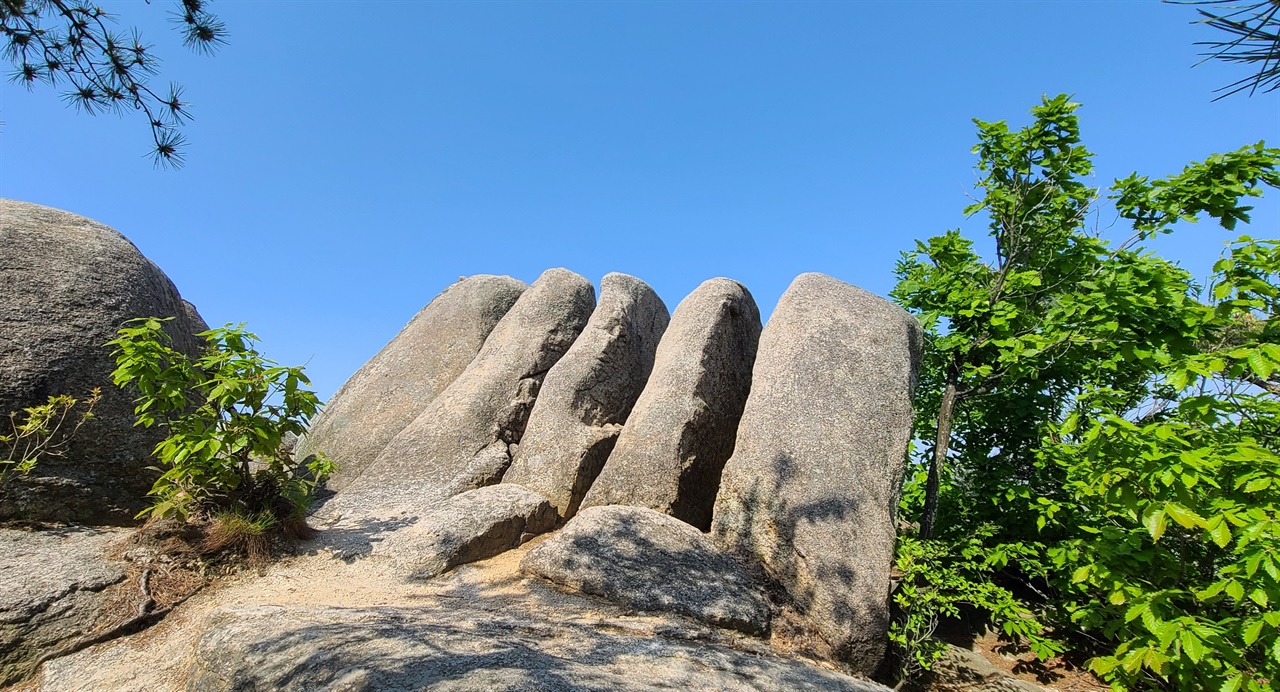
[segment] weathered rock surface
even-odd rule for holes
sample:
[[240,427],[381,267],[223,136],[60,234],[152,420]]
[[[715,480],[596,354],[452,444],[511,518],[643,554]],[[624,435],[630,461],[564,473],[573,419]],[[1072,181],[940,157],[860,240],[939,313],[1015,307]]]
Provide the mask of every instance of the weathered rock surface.
[[72,529],[49,531],[29,531],[0,529],[0,685],[13,682],[30,672],[29,667],[41,653],[55,650],[88,633],[97,622],[105,604],[104,589],[125,579],[125,572],[119,564],[108,561],[103,554],[104,546],[123,535],[118,530]]
[[735,434],[751,384],[751,373],[761,329],[759,310],[747,289],[735,281],[721,278],[706,281],[680,303],[657,350],[654,369],[606,464],[584,499],[581,507],[621,504],[653,509],[677,517],[705,531],[710,526],[712,509],[723,465],[733,452]]
[[710,541],[701,531],[677,519],[648,509],[622,506],[586,508],[566,526],[531,551],[521,563],[521,571],[643,611],[671,611],[718,626],[761,636],[768,633],[771,615],[768,601],[739,565]]
[[883,299],[822,274],[802,274],[786,290],[762,335],[749,396],[739,429],[736,448],[724,471],[716,504],[713,535],[720,544],[757,563],[795,599],[839,657],[865,673],[873,672],[883,656],[888,625],[889,576],[895,537],[894,516],[912,424],[911,399],[920,356],[921,330],[915,318]]
[[431,579],[457,566],[494,556],[518,546],[526,534],[541,534],[555,527],[557,515],[549,501],[540,495],[517,485],[504,483],[465,492],[447,499],[437,508],[424,515],[417,523],[395,532],[374,546],[373,553],[389,555],[410,579]]
[[1044,687],[1016,678],[990,662],[980,652],[948,644],[930,672],[926,676],[928,689],[942,692],[1047,692]]
[[548,371],[570,347],[585,325],[594,307],[594,289],[587,279],[561,268],[546,271],[517,301],[496,326],[478,354],[461,375],[388,444],[365,472],[331,501],[324,511],[354,515],[381,516],[396,512],[419,513],[445,497],[498,482],[510,462],[510,445],[519,443],[533,405]]
[[331,399],[296,448],[301,458],[321,450],[340,465],[326,485],[336,491],[348,485],[371,463],[391,439],[413,421],[472,361],[495,326],[527,287],[524,283],[506,276],[476,275],[454,283],[414,316],[401,332],[352,376]]
[[194,692],[220,692],[224,690],[351,690],[424,689],[487,692],[669,689],[874,691],[886,688],[785,659],[742,652],[720,645],[674,639],[642,638],[551,621],[536,624],[504,613],[457,611],[444,614],[397,607],[342,608],[261,606],[223,610],[215,614],[201,637],[187,688]]
[[176,349],[195,356],[202,345],[194,334],[207,328],[192,305],[184,301],[166,275],[119,232],[86,218],[52,208],[10,200],[0,200],[0,419],[7,420],[8,413],[45,403],[50,395],[68,394],[81,399],[97,386],[103,395],[94,412],[96,417],[83,426],[62,459],[48,459],[29,475],[12,480],[0,505],[0,517],[99,524],[133,523],[133,516],[146,505],[145,496],[154,481],[152,450],[164,435],[161,428],[134,427],[132,395],[112,385],[110,375],[115,366],[110,348],[103,346],[126,320],[141,317],[173,317],[166,327]]
[[[661,689],[724,690],[847,690],[886,692],[886,688],[778,654],[767,641],[667,612],[643,613],[520,575],[520,559],[547,537],[538,537],[509,553],[459,567],[427,582],[406,580],[390,561],[375,554],[354,560],[333,560],[325,552],[310,552],[271,566],[263,573],[206,588],[149,630],[46,663],[35,684],[44,691],[290,690],[299,689],[360,690],[638,690]],[[334,532],[322,530],[311,545],[332,542]]]
[[631,276],[611,272],[602,279],[600,300],[583,332],[568,351],[549,371],[529,420],[526,433],[503,481],[525,486],[547,497],[563,517],[571,517],[605,462],[652,369],[657,346],[670,319],[667,308],[650,286]]

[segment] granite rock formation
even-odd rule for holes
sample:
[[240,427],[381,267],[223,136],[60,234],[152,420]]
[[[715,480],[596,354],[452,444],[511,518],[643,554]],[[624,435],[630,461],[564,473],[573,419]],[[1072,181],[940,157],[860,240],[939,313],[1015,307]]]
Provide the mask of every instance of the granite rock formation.
[[522,571],[587,594],[595,595],[643,611],[672,611],[713,625],[765,636],[769,630],[771,615],[769,602],[739,564],[718,549],[706,535],[683,521],[648,509],[616,506],[586,508],[562,529],[528,553],[520,565]]
[[477,275],[459,280],[425,306],[389,343],[345,382],[316,418],[294,452],[302,458],[321,450],[340,466],[326,484],[336,491],[350,484],[375,459],[385,446],[412,421],[467,368],[491,332],[527,287],[524,283],[508,277]]
[[664,303],[648,285],[636,278],[611,272],[602,279],[600,300],[584,331],[565,355],[548,373],[529,421],[527,431],[502,482],[518,483],[547,497],[562,517],[572,517],[589,487],[598,475],[651,372],[658,343],[670,320]]
[[40,655],[60,648],[90,632],[107,609],[107,587],[125,580],[125,570],[120,564],[107,560],[103,554],[105,546],[124,535],[121,530],[80,528],[49,531],[36,531],[0,529],[0,686],[17,681],[30,672],[32,665]]
[[142,317],[173,318],[165,327],[177,350],[195,357],[204,343],[195,334],[208,328],[193,306],[183,300],[169,278],[120,233],[95,221],[64,211],[18,201],[0,200],[0,421],[21,409],[45,403],[50,395],[69,395],[82,399],[97,387],[102,395],[90,419],[70,443],[62,457],[39,464],[30,475],[12,480],[0,500],[0,518],[109,525],[134,524],[134,516],[147,505],[146,496],[156,477],[152,450],[164,435],[163,429],[135,427],[133,395],[112,385],[110,373],[116,368],[110,347],[103,346],[127,320]]
[[606,464],[581,504],[585,507],[619,504],[650,508],[676,517],[705,531],[710,526],[712,510],[723,465],[732,453],[736,431],[751,384],[751,372],[761,328],[759,310],[747,289],[735,281],[723,278],[706,281],[679,304],[658,348],[652,373]]
[[818,628],[837,658],[870,675],[883,659],[889,622],[890,571],[896,534],[895,516],[912,426],[912,395],[919,366],[922,332],[915,318],[886,300],[823,274],[802,274],[786,290],[761,337],[750,393],[738,432],[735,451],[725,468],[715,507],[713,535],[720,544],[762,570],[791,596]]
[[325,510],[379,517],[400,512],[419,513],[452,495],[499,482],[511,460],[511,446],[520,443],[528,418],[548,371],[565,354],[586,325],[595,304],[593,287],[585,278],[563,269],[550,269],[525,291],[494,328],[480,351],[464,371],[404,429],[391,440],[362,475],[329,503]]
[[403,571],[409,579],[429,580],[459,565],[480,560],[500,554],[518,546],[527,537],[543,533],[556,527],[556,511],[547,499],[518,485],[504,483],[472,490],[450,497],[411,526],[393,533],[373,548],[374,554],[385,553],[393,556],[397,569]]
[[[914,318],[880,298],[821,274],[801,274],[784,295],[762,333],[758,307],[745,287],[726,278],[707,281],[669,313],[654,291],[636,278],[611,273],[602,280],[599,306],[586,278],[553,268],[528,287],[508,277],[473,276],[446,290],[347,383],[295,452],[325,451],[349,467],[333,484],[336,493],[309,518],[317,533],[287,560],[193,595],[153,629],[46,662],[35,682],[41,689],[364,689],[551,690],[701,688],[736,690],[885,690],[845,673],[871,674],[881,662],[886,642],[896,507],[912,420],[911,397],[920,357],[921,330]],[[53,210],[7,202],[0,206],[3,239],[39,245],[43,226],[62,228],[111,260],[105,268],[66,249],[85,268],[32,276],[35,258],[0,244],[0,286],[52,326],[48,333],[0,331],[0,373],[4,397],[19,389],[43,396],[32,355],[69,327],[40,315],[37,298],[73,315],[78,304],[61,294],[121,266],[150,302],[138,308],[126,292],[69,321],[73,327],[140,314],[171,314],[178,343],[193,349],[198,317],[151,264],[111,230]],[[0,581],[0,664],[11,681],[30,663],[93,625],[103,590],[125,578],[121,566],[100,560],[100,533],[1,536]],[[838,672],[788,656],[774,631],[819,633]],[[109,455],[82,458],[101,476],[66,475],[84,501],[121,466]],[[46,371],[88,372],[96,352],[82,344]],[[142,499],[146,487],[121,487],[118,509]],[[20,314],[0,303],[0,328],[17,323]],[[53,565],[56,575],[25,576],[24,565]],[[121,289],[118,276],[102,283],[102,291]]]

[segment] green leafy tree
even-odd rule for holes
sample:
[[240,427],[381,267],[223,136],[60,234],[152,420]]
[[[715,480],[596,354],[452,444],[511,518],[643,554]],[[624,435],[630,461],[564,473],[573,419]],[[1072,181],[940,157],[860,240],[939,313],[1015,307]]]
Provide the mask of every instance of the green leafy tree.
[[917,431],[929,443],[919,536],[936,537],[943,484],[951,484],[950,522],[966,516],[970,525],[992,521],[998,526],[1026,526],[1036,518],[1016,504],[991,504],[991,490],[1051,486],[1058,471],[1033,462],[1045,425],[1059,417],[1075,392],[1092,381],[1127,391],[1144,381],[1159,355],[1142,346],[1153,342],[1188,349],[1195,340],[1176,313],[1195,302],[1184,293],[1190,278],[1176,266],[1132,249],[1131,240],[1115,248],[1087,229],[1088,215],[1102,194],[1082,181],[1092,172],[1091,153],[1080,143],[1076,104],[1059,95],[1033,109],[1034,123],[1014,132],[1003,122],[978,122],[979,188],[983,194],[964,210],[967,215],[985,214],[996,257],[988,262],[957,229],[922,242],[898,264],[894,298],[921,318],[927,333]]
[[154,449],[163,471],[153,488],[154,504],[141,514],[156,517],[209,517],[227,513],[284,530],[300,529],[318,484],[336,468],[323,455],[295,461],[282,444],[287,434],[301,435],[320,405],[301,367],[283,367],[261,356],[254,347],[257,337],[240,326],[209,330],[200,334],[207,342],[204,354],[193,360],[172,348],[159,318],[145,318],[129,322],[108,345],[113,347],[117,366],[112,376],[116,385],[137,390],[135,411],[140,426],[164,425],[169,435]]
[[[192,116],[180,86],[172,82],[167,89],[152,87],[150,79],[159,73],[159,59],[136,29],[124,34],[115,28],[115,16],[86,0],[0,0],[0,34],[5,58],[14,66],[9,79],[30,89],[40,83],[63,87],[63,101],[87,114],[138,112],[148,121],[153,139],[152,155],[158,166],[181,167],[185,140],[179,128]],[[179,0],[175,17],[187,47],[210,54],[226,41],[225,25],[208,11],[207,0]]]
[[1048,508],[1070,535],[1048,551],[1059,574],[1071,574],[1069,582],[1059,579],[1064,608],[1073,623],[1114,643],[1114,650],[1093,660],[1091,668],[1119,686],[1183,689],[1268,690],[1280,677],[1280,414],[1280,243],[1241,238],[1218,263],[1203,320],[1205,336],[1198,351],[1170,361],[1158,374],[1148,400],[1138,410],[1124,405],[1109,389],[1090,390],[1082,397],[1080,408],[1054,429],[1054,442],[1045,446],[1042,455],[1067,472],[1067,499]]
[[[1067,633],[1093,624],[1056,616],[1083,611],[1065,595],[1075,587],[1055,577],[1065,559],[1062,547],[1081,539],[1077,524],[1062,518],[1091,505],[1103,517],[1110,511],[1104,498],[1082,499],[1085,468],[1068,462],[1069,450],[1089,455],[1073,436],[1100,420],[1099,396],[1119,419],[1133,421],[1180,398],[1170,364],[1194,362],[1224,330],[1215,308],[1197,299],[1196,285],[1184,270],[1141,249],[1143,240],[1205,215],[1229,229],[1250,218],[1244,200],[1280,183],[1280,151],[1256,144],[1191,165],[1179,174],[1156,182],[1136,175],[1115,182],[1108,194],[1083,182],[1092,170],[1091,155],[1080,143],[1075,104],[1059,95],[1033,109],[1034,123],[1014,132],[1004,123],[978,122],[981,194],[965,213],[986,216],[994,257],[986,260],[958,230],[922,242],[898,264],[894,298],[922,319],[927,335],[918,404],[917,432],[923,453],[903,493],[904,515],[920,515],[919,537],[950,547],[938,560],[973,561],[955,548],[980,535],[986,551],[1018,556],[993,579],[1017,581],[1042,601],[1045,614]],[[1113,200],[1116,213],[1132,226],[1132,235],[1114,246],[1088,226],[1103,197]],[[1247,334],[1248,319],[1237,315],[1234,334]],[[1118,644],[1111,634],[1102,636],[1103,648]],[[1253,372],[1255,388],[1272,381]],[[1134,462],[1122,455],[1110,460],[1120,465]],[[1250,286],[1263,286],[1269,279],[1254,277]],[[902,610],[932,605],[906,602]]]

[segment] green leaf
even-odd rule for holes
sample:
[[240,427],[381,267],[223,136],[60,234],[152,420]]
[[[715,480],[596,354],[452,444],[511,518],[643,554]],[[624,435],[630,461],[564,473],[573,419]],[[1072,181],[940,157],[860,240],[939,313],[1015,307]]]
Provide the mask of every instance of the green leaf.
[[1162,509],[1156,509],[1149,507],[1143,514],[1142,521],[1154,541],[1159,541],[1166,529],[1167,525],[1166,512]]
[[1204,653],[1203,642],[1189,630],[1185,629],[1179,632],[1178,639],[1182,645],[1182,649],[1194,663],[1199,663]]
[[1127,610],[1125,616],[1125,622],[1130,622],[1142,616],[1147,610],[1149,606],[1147,602],[1137,602]]
[[[1194,512],[1179,504],[1174,502],[1170,502],[1165,505],[1165,510],[1177,523],[1185,528],[1192,529],[1201,523],[1202,519]],[[1191,488],[1195,483],[1186,485]]]
[[1257,351],[1248,354],[1247,362],[1251,370],[1260,378],[1265,380],[1270,376],[1274,369],[1270,361]]
[[1263,627],[1265,623],[1260,619],[1244,629],[1242,633],[1243,641],[1246,646],[1252,645],[1256,641],[1260,635]]
[[1272,484],[1272,479],[1263,477],[1252,480],[1245,484],[1244,491],[1247,493],[1254,493],[1269,488]]
[[1231,541],[1231,533],[1225,521],[1218,521],[1218,523],[1208,530],[1210,535],[1216,545],[1221,548],[1225,548]]

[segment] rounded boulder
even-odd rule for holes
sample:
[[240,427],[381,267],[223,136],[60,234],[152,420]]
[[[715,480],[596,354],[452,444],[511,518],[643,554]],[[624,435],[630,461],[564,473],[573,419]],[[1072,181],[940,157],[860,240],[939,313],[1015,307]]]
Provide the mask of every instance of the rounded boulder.
[[[0,495],[0,518],[95,524],[126,524],[147,504],[146,495],[155,479],[153,449],[164,434],[160,429],[134,426],[133,395],[113,386],[110,375],[115,366],[111,349],[105,345],[126,321],[140,317],[174,318],[165,326],[176,349],[195,356],[203,343],[195,334],[207,328],[193,306],[185,302],[169,278],[120,233],[95,221],[61,210],[13,200],[0,200],[0,415],[8,428],[8,414],[47,402],[50,396],[67,394],[82,399],[97,387],[102,392],[93,414],[59,456],[43,459],[29,475],[10,478]],[[75,408],[63,428],[69,428],[82,407]]]

